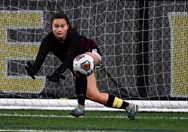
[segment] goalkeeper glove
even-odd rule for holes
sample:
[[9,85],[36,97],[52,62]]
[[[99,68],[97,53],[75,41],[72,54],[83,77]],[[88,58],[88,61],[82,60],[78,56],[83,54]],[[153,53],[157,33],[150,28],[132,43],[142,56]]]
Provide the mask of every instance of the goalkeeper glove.
[[34,79],[35,79],[35,78],[31,70],[32,68],[32,63],[31,65],[30,61],[28,61],[26,66],[25,67],[26,70],[28,75]]
[[54,72],[51,76],[47,76],[48,80],[54,82],[59,82],[61,78],[62,79],[65,79],[65,76],[61,74]]

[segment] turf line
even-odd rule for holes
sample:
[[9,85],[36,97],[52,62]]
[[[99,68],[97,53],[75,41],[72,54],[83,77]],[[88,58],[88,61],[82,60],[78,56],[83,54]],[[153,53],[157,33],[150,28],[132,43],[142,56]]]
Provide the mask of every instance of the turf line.
[[[48,115],[36,114],[32,115],[34,114],[0,114],[0,116],[8,116],[6,117],[10,116],[13,117],[11,116],[18,117],[37,117],[52,118],[76,118],[70,115]],[[166,117],[162,116],[158,117],[144,116],[138,116],[135,118],[140,119],[149,119],[153,118],[154,119],[167,119],[174,120],[178,119],[183,120],[188,120],[188,117],[175,117],[177,116],[173,117]],[[127,118],[127,116],[83,116],[78,118],[85,118],[85,119],[89,118],[87,119],[91,118],[95,118],[99,119],[99,118],[103,119],[108,118],[106,119],[111,118]]]

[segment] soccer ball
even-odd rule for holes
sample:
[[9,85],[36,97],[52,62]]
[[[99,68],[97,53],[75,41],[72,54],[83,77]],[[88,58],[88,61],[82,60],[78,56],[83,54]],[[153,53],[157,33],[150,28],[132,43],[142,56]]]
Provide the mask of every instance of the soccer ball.
[[94,69],[94,59],[90,56],[86,54],[82,54],[80,55],[79,55],[74,59],[73,64],[73,69],[76,75],[83,75],[88,76],[92,74]]

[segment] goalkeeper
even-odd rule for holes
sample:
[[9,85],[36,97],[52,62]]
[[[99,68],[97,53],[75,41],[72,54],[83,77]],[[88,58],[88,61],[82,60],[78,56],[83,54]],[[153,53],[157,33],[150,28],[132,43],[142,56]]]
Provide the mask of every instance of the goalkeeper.
[[107,93],[100,93],[96,85],[96,79],[94,73],[88,76],[78,76],[74,74],[73,67],[73,60],[79,55],[83,53],[90,55],[94,60],[95,66],[100,64],[101,59],[101,55],[99,50],[97,46],[93,40],[85,38],[78,33],[76,29],[72,28],[67,16],[62,13],[55,13],[52,17],[51,21],[51,25],[52,31],[44,37],[42,41],[36,58],[32,66],[31,62],[27,62],[26,70],[28,75],[35,79],[35,76],[41,67],[48,53],[51,52],[60,59],[62,63],[55,71],[52,75],[46,77],[49,81],[58,82],[62,79],[66,79],[63,74],[65,70],[70,69],[75,77],[75,85],[77,93],[78,105],[75,109],[71,111],[71,115],[78,117],[84,114],[85,105],[84,107],[86,97],[91,100],[105,105],[105,106],[113,108],[126,109],[129,119],[134,119],[137,111],[138,110],[138,106],[134,104],[129,103],[119,98]]

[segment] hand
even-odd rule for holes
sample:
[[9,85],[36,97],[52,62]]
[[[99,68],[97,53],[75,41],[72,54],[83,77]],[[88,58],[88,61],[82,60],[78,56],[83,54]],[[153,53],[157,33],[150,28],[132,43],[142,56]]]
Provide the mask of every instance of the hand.
[[61,78],[62,79],[65,79],[65,76],[61,74],[59,74],[55,72],[50,76],[47,76],[48,80],[54,82],[59,82]]
[[25,67],[26,70],[28,75],[32,77],[32,79],[36,79],[35,78],[31,70],[32,68],[32,63],[31,65],[30,61],[28,61],[26,66]]

